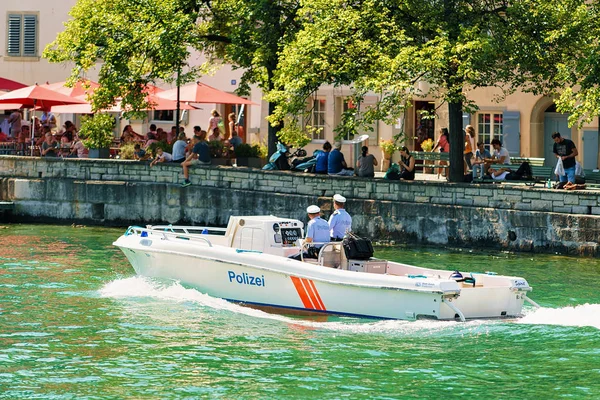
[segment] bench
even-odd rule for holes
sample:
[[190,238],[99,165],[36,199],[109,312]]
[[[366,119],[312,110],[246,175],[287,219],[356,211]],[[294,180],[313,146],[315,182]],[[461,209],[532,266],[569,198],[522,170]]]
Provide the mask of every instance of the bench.
[[596,185],[600,185],[600,170],[596,169],[585,169],[584,171],[585,177],[584,177],[586,184],[590,184],[596,186]]
[[510,157],[511,165],[519,165],[524,162],[528,162],[532,167],[535,166],[544,166],[545,160],[545,158],[522,157]]
[[[432,168],[449,168],[449,153],[441,152],[432,152],[414,151],[410,153],[415,159],[415,167]],[[436,165],[436,161],[445,161],[447,165]],[[431,163],[426,163],[428,161]]]

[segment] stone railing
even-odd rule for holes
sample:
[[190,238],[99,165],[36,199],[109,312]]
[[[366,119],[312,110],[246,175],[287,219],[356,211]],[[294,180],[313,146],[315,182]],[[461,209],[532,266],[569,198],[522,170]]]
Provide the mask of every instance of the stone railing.
[[[241,190],[321,197],[329,197],[338,192],[350,199],[392,201],[437,205],[443,205],[527,211],[534,211],[589,215],[600,215],[600,191],[589,190],[581,191],[564,191],[507,184],[469,184],[426,181],[402,182],[352,177],[340,177],[279,171],[265,171],[247,168],[218,167],[192,167],[190,177],[193,185],[212,188]],[[0,177],[43,178],[63,178],[81,180],[177,184],[183,180],[181,166],[174,164],[160,164],[152,168],[146,163],[118,160],[61,159],[0,156]]]

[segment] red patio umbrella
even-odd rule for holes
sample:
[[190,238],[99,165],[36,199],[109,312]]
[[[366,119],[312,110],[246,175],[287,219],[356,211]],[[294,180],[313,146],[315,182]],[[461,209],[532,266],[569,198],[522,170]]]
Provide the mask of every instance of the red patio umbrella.
[[91,93],[100,86],[98,83],[90,80],[80,80],[75,83],[73,87],[66,87],[66,81],[51,83],[53,84],[47,83],[42,86],[48,89],[53,90],[62,94],[72,97],[81,97]]
[[27,85],[8,79],[0,77],[0,90],[5,91],[10,91],[26,87]]
[[[85,101],[64,95],[55,91],[39,86],[38,84],[19,89],[0,95],[0,104],[15,103],[19,104],[24,107],[45,110],[49,109],[51,106],[61,104],[84,104]],[[31,148],[31,153],[33,156],[34,128],[34,121],[32,115],[31,136],[32,143]]]
[[[257,105],[257,104],[249,100],[220,90],[199,82],[179,87],[180,92],[179,101],[193,103],[228,104],[234,104]],[[169,100],[177,101],[177,88],[174,88],[158,93],[157,96]]]

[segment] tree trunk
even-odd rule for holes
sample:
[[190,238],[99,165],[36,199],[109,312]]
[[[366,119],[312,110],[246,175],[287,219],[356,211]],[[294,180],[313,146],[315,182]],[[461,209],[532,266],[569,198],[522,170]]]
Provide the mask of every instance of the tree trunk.
[[449,111],[449,124],[450,146],[450,152],[449,156],[450,160],[450,164],[448,178],[450,182],[463,182],[464,178],[464,163],[463,158],[464,142],[462,111],[462,101],[457,101],[448,103]]
[[[268,123],[267,139],[268,153],[267,159],[268,158],[277,151],[277,144],[278,140],[277,133],[280,131],[280,126],[274,127],[270,124],[272,123]],[[275,67],[267,67],[268,81],[268,87],[269,91],[273,90],[274,86],[273,80]],[[275,109],[275,103],[269,102],[268,105],[268,116],[272,115]]]

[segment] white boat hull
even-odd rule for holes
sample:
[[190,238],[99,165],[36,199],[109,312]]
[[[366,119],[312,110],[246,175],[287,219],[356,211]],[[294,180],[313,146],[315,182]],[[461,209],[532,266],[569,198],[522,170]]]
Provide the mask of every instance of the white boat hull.
[[[389,263],[388,274],[373,274],[336,269],[310,264],[270,254],[244,251],[221,245],[209,245],[195,241],[162,237],[158,234],[150,232],[149,236],[127,234],[120,237],[114,244],[122,250],[138,274],[147,277],[172,279],[212,296],[238,302],[261,306],[283,308],[312,312],[381,318],[414,320],[418,318],[453,319],[462,314],[467,318],[484,318],[508,316],[516,316],[520,314],[525,296],[507,285],[483,287],[466,287],[434,271],[395,263]],[[484,277],[491,282],[500,277]],[[440,271],[447,275],[449,271]]]

